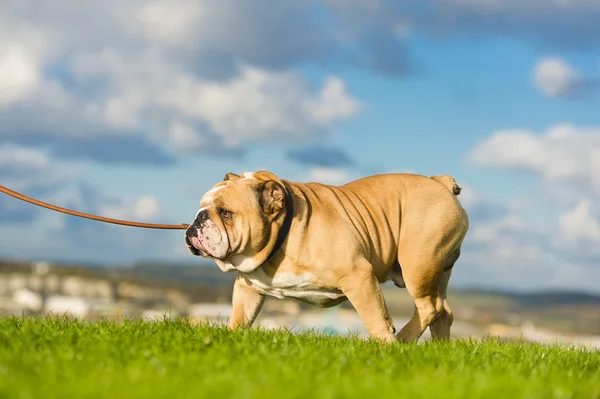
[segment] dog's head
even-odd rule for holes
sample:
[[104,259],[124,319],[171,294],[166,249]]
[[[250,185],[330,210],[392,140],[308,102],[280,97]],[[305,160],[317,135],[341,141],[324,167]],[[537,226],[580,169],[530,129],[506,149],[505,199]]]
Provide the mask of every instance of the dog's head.
[[200,202],[200,208],[194,220],[186,230],[185,241],[192,254],[214,259],[218,266],[224,271],[236,270],[246,273],[253,271],[263,263],[274,248],[285,217],[287,202],[291,200],[288,196],[285,184],[273,173],[266,171],[253,172],[240,175],[228,173],[225,178],[204,195]]

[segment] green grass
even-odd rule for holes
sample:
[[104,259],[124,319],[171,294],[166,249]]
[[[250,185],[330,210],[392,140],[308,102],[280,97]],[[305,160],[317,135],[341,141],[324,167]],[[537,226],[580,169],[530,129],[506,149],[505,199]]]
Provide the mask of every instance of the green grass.
[[401,398],[600,398],[600,353],[592,350],[499,341],[453,340],[449,342],[427,342],[419,344],[398,344],[386,346],[352,337],[329,337],[312,333],[293,334],[281,331],[228,331],[222,327],[208,326],[195,327],[182,321],[144,322],[140,321],[110,322],[72,322],[65,319],[38,319],[0,318],[0,397],[19,398],[223,398],[348,398],[352,397]]

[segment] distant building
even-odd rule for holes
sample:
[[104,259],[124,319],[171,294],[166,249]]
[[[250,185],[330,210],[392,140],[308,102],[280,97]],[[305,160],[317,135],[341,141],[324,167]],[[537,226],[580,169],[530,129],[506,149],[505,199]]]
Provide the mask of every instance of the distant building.
[[78,297],[56,296],[51,296],[47,298],[44,310],[44,313],[48,314],[72,316],[84,319],[88,314],[90,309],[90,305],[84,298]]
[[21,288],[16,290],[13,294],[12,299],[15,305],[29,311],[38,312],[42,309],[43,304],[42,297],[39,293],[33,291],[27,288]]

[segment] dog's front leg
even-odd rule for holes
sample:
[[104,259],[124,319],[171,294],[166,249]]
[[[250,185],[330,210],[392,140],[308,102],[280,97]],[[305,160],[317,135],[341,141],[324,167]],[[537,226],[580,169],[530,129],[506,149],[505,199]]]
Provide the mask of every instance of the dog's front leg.
[[251,286],[246,281],[242,276],[238,275],[233,288],[232,303],[232,313],[229,322],[229,328],[235,329],[238,328],[244,328],[252,326],[264,302],[265,296],[257,291]]
[[372,266],[369,263],[365,262],[359,266],[353,269],[352,272],[345,276],[340,281],[340,288],[354,307],[361,318],[371,338],[387,343],[398,342],[394,334],[395,330],[387,309],[380,285],[373,272]]

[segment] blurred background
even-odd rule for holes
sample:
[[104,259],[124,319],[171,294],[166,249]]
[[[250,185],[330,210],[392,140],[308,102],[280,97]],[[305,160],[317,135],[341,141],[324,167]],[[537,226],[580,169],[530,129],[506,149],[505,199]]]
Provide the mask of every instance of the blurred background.
[[[600,346],[600,178],[600,89],[600,2],[592,0],[447,0],[441,1],[293,0],[117,0],[1,0],[0,5],[0,184],[42,200],[85,212],[140,221],[170,223],[192,222],[202,195],[227,173],[268,169],[285,179],[339,184],[374,173],[397,172],[453,175],[463,188],[460,198],[471,217],[471,227],[452,277],[450,302],[456,314],[455,335],[577,341]],[[154,231],[109,225],[44,210],[2,195],[0,201],[0,308],[2,314],[68,313],[81,317],[186,317],[197,322],[227,318],[234,275],[222,273],[214,264],[190,255],[184,243],[182,231]],[[329,332],[365,331],[349,304],[328,310],[305,307],[294,301],[268,299],[259,321],[264,326],[316,327]],[[385,284],[385,295],[398,329],[413,312],[407,292]]]

